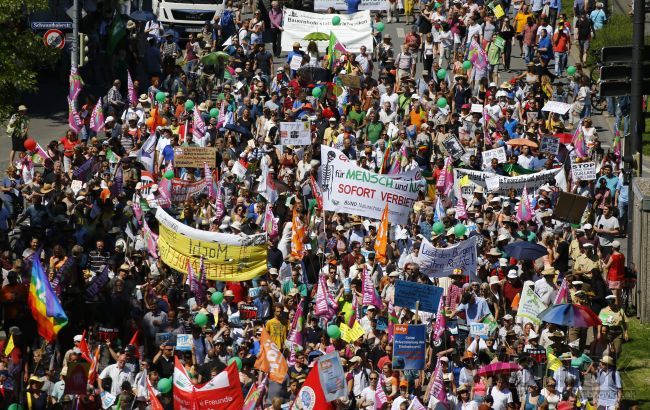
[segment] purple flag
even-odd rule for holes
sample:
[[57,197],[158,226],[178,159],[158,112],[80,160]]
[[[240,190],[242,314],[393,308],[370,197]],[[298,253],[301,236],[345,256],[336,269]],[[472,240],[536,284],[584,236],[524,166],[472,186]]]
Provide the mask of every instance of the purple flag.
[[132,107],[136,107],[138,102],[138,101],[132,78],[128,69],[127,70],[127,79],[128,97],[130,104]]
[[95,157],[92,157],[87,160],[80,166],[73,170],[73,179],[80,180],[86,182],[94,174],[95,162]]
[[377,293],[373,282],[369,273],[364,265],[362,280],[362,302],[364,306],[373,305],[381,309],[382,305],[382,302],[380,297]]
[[102,106],[102,101],[101,97],[100,97],[91,114],[90,121],[90,129],[95,132],[99,132],[104,129],[104,125],[105,119]]
[[287,338],[287,341],[291,344],[295,346],[303,346],[303,338],[302,334],[303,326],[303,299],[299,303],[292,322],[291,329]]
[[519,222],[523,221],[527,222],[532,219],[533,210],[529,199],[526,186],[524,186],[521,198],[517,207],[516,216],[517,221]]
[[446,327],[446,318],[444,314],[444,304],[443,302],[444,298],[440,297],[439,303],[436,315],[436,319],[435,326],[433,330],[434,339],[439,339],[443,334]]
[[68,102],[69,114],[68,118],[69,126],[75,133],[78,133],[82,124],[79,114],[74,105],[74,101],[68,97]]
[[150,230],[147,223],[143,217],[142,222],[143,224],[142,229],[144,238],[147,245],[148,251],[151,256],[158,259],[157,242],[158,236]]
[[69,98],[71,101],[75,101],[82,89],[83,81],[81,77],[78,73],[78,68],[71,67],[69,78]]

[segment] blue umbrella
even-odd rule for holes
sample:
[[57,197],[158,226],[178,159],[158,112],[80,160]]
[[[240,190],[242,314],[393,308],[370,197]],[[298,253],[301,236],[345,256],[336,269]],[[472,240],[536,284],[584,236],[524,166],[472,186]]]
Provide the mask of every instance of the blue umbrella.
[[252,138],[252,134],[251,131],[242,126],[235,124],[231,123],[224,126],[225,129],[242,134],[247,137]]
[[564,326],[583,328],[593,327],[602,324],[601,321],[595,313],[588,306],[565,303],[551,306],[546,309],[539,314],[539,317],[542,321],[559,325]]
[[130,14],[130,18],[137,21],[148,21],[153,20],[157,17],[150,11],[137,10]]
[[526,241],[518,241],[509,244],[505,246],[505,250],[509,256],[519,260],[535,260],[545,255],[548,253],[545,247],[538,244]]

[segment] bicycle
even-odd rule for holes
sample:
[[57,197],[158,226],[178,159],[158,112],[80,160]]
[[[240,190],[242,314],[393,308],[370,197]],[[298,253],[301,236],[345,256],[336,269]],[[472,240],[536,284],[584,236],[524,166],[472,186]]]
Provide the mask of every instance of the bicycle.
[[592,90],[592,107],[596,110],[603,112],[607,109],[607,102],[606,97],[601,97],[599,87],[601,75],[601,69],[604,65],[600,58],[600,50],[591,50],[590,52],[596,61],[596,64],[592,67],[590,71],[589,78],[591,82]]

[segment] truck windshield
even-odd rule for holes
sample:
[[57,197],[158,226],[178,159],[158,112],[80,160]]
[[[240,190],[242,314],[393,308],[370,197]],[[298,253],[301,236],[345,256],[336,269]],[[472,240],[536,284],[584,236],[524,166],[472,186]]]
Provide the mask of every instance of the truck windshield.
[[173,3],[194,4],[200,4],[213,5],[217,5],[222,4],[222,1],[214,0],[165,0],[165,2],[169,3]]

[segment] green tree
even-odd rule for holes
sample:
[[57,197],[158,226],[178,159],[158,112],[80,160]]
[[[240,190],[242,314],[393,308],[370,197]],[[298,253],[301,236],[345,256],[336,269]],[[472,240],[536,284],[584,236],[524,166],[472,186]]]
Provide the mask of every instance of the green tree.
[[53,64],[60,54],[60,50],[44,46],[42,36],[34,34],[28,26],[27,16],[32,12],[47,9],[48,5],[47,0],[0,0],[0,119],[5,119],[11,114],[23,93],[37,92],[37,69]]

